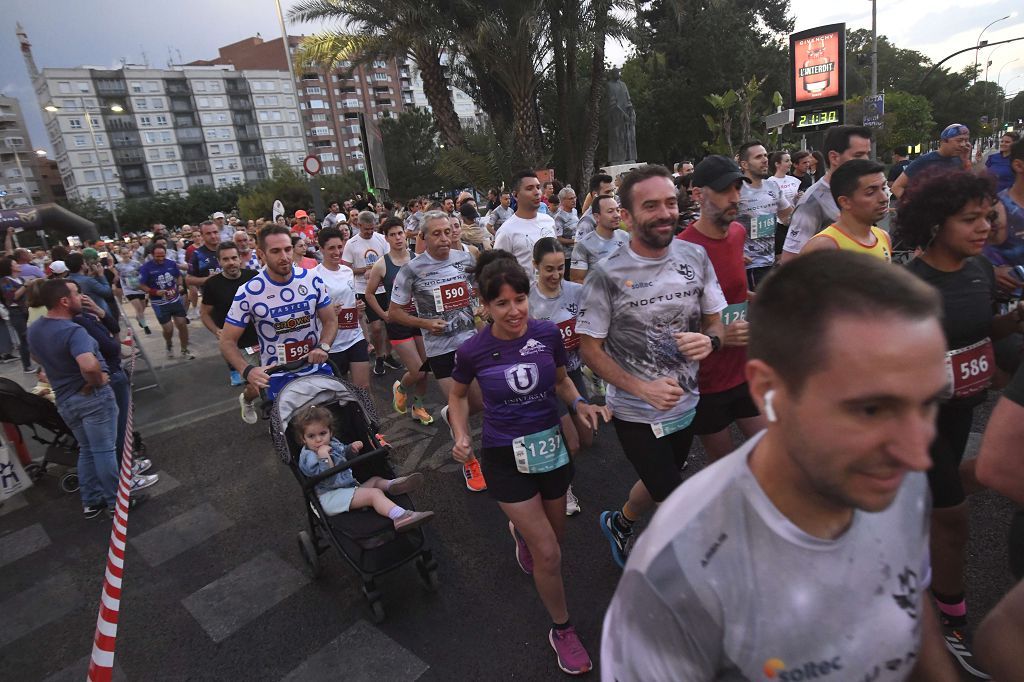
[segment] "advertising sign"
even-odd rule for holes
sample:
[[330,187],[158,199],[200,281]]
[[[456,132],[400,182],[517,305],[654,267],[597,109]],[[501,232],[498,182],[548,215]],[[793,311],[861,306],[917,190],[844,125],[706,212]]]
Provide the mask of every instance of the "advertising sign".
[[793,107],[797,109],[815,108],[832,103],[841,103],[845,98],[845,24],[832,24],[799,32],[790,36],[790,53],[792,82],[791,93]]
[[880,127],[883,125],[884,111],[884,94],[864,97],[864,108],[863,125],[871,127]]

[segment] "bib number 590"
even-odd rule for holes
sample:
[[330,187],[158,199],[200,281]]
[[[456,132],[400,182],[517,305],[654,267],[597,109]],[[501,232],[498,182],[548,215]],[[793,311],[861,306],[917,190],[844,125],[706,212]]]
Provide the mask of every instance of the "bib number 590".
[[435,310],[439,313],[466,307],[469,305],[471,292],[467,281],[449,283],[434,289],[434,293]]

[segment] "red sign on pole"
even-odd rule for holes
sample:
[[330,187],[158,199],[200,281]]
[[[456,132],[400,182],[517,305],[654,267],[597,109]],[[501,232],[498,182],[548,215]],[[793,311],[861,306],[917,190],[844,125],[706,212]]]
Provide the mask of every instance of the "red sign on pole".
[[318,157],[313,154],[306,156],[303,162],[303,169],[309,174],[313,176],[317,175],[321,169],[321,163]]

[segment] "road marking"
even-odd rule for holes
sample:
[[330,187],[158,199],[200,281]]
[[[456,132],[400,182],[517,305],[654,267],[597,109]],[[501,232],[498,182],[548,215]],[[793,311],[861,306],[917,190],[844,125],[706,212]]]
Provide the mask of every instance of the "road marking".
[[61,572],[38,583],[1,603],[0,608],[4,625],[0,630],[0,647],[5,646],[38,629],[63,617],[80,606],[83,600],[70,574],[66,572]]
[[233,521],[219,512],[210,503],[203,503],[133,538],[130,542],[148,564],[155,567],[202,543],[224,530],[234,525]]
[[[384,680],[399,682],[411,682],[422,676],[429,666],[410,651],[365,621],[358,621],[339,636],[308,658],[284,678],[281,682],[305,682],[313,680],[334,680],[343,678],[347,682],[377,682]],[[358,653],[359,665],[353,665],[353,656]]]
[[0,538],[0,568],[50,545],[51,541],[40,523],[37,523],[22,529],[8,533]]
[[303,587],[310,579],[272,552],[267,551],[239,566],[226,575],[202,588],[181,602],[203,628],[214,642],[222,642],[250,622]]
[[147,438],[161,434],[193,423],[198,420],[227,413],[233,410],[240,411],[237,397],[210,405],[186,411],[171,417],[150,422],[140,422],[135,425],[143,432]]
[[[85,656],[66,668],[44,679],[43,682],[80,682],[87,677],[88,670],[91,656]],[[113,682],[127,682],[127,678],[116,659],[115,659],[112,678]]]

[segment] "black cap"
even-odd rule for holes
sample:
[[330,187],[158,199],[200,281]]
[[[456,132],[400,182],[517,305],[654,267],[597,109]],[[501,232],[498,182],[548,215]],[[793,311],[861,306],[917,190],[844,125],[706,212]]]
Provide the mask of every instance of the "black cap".
[[717,192],[722,191],[740,179],[748,183],[752,181],[744,175],[738,166],[732,159],[718,155],[713,155],[705,158],[695,167],[692,177],[692,187],[708,187]]

